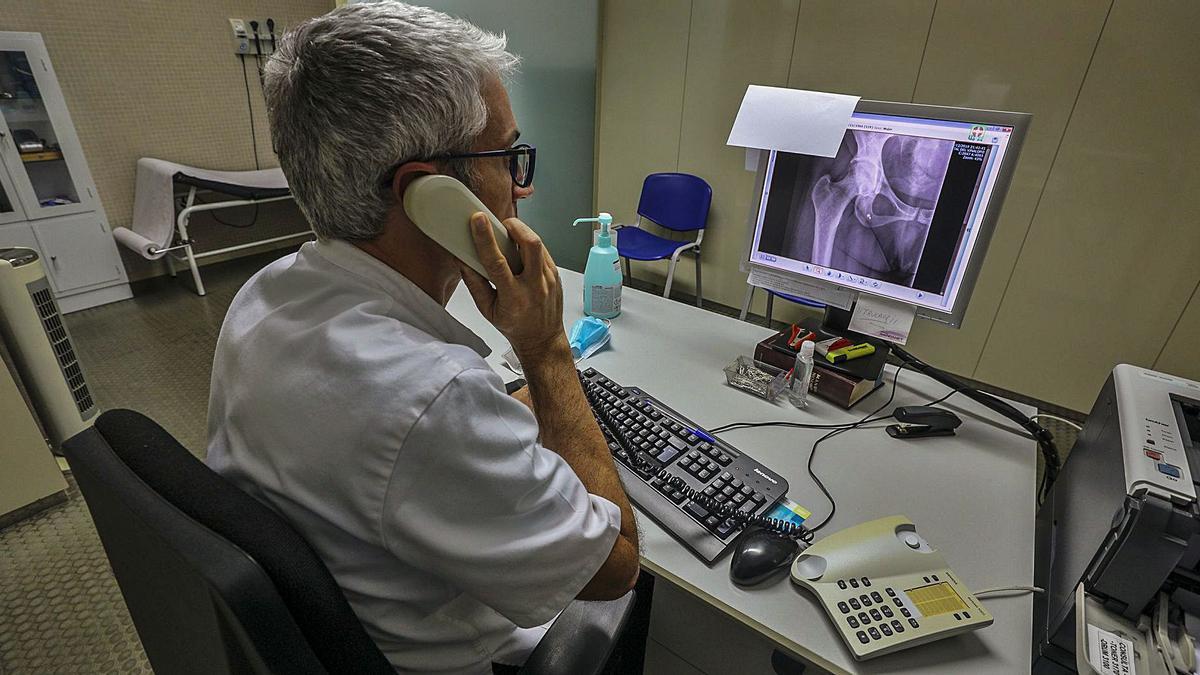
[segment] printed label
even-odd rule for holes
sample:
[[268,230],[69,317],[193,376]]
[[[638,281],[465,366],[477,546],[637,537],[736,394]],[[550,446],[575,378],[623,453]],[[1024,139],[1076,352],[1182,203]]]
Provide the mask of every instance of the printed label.
[[615,272],[621,273],[621,268],[620,259],[618,258],[613,260],[613,267]]
[[602,314],[614,314],[620,311],[621,305],[621,286],[611,286],[593,285],[591,288],[591,309],[593,313]]
[[1103,675],[1137,675],[1133,661],[1134,657],[1133,643],[1129,640],[1090,624],[1088,626],[1089,660],[1092,666]]

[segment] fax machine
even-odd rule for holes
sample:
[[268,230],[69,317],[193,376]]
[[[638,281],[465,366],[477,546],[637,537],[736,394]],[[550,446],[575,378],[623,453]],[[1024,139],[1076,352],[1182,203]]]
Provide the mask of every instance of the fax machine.
[[1035,560],[1035,582],[1047,592],[1034,600],[1034,673],[1117,673],[1160,674],[1196,672],[1195,648],[1186,627],[1197,633],[1196,618],[1200,616],[1200,516],[1196,481],[1200,479],[1200,383],[1124,364],[1116,366],[1095,403],[1061,474],[1038,515]]

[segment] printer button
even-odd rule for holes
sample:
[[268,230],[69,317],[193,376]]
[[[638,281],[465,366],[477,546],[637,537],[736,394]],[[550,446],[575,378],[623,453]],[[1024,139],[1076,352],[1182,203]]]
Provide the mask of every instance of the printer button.
[[1178,479],[1181,478],[1182,474],[1180,468],[1174,465],[1166,463],[1159,463],[1157,466],[1158,470],[1162,473]]
[[1148,457],[1155,461],[1161,461],[1163,457],[1162,453],[1156,450],[1149,448],[1144,448],[1144,454]]

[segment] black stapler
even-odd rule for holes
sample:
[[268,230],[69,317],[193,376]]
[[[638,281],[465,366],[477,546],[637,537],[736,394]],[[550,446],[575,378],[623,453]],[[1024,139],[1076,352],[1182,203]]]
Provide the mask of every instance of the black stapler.
[[894,417],[900,423],[887,426],[885,431],[894,438],[919,438],[955,435],[955,429],[963,423],[960,418],[952,412],[944,409],[928,406],[902,406],[895,409]]

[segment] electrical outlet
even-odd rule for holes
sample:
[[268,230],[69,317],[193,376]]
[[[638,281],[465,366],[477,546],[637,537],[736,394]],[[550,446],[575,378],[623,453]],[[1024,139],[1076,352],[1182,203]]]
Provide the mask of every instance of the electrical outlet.
[[240,54],[246,54],[250,53],[250,44],[245,21],[238,18],[229,18],[235,41],[235,53]]
[[244,19],[232,18],[228,18],[231,25],[235,39],[244,39],[248,37],[246,25]]

